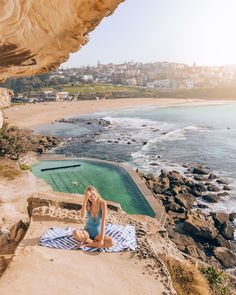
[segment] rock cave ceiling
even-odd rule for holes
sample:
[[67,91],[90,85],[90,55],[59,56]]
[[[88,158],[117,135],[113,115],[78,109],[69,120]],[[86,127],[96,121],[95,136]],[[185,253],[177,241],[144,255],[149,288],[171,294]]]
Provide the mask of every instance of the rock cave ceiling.
[[88,33],[95,29],[104,17],[111,15],[117,7],[123,0],[0,0],[0,81],[3,81],[10,77],[25,76],[43,73],[56,69],[69,58],[69,54],[77,51],[89,41]]

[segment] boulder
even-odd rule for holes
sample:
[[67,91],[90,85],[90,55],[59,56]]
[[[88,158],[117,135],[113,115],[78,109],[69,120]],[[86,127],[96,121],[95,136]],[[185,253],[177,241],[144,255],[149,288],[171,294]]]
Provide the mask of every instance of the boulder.
[[217,195],[213,194],[206,194],[202,196],[202,199],[210,203],[217,203],[220,199],[221,198]]
[[190,245],[186,247],[186,249],[185,253],[191,256],[192,257],[203,260],[204,261],[206,260],[206,256],[204,252],[205,251],[200,250],[198,245]]
[[204,240],[208,240],[208,241],[213,239],[218,235],[218,231],[215,226],[212,217],[198,211],[193,211],[195,212],[189,212],[185,221],[183,227],[186,232],[192,236],[197,237]]
[[191,180],[186,180],[185,183],[185,185],[189,187],[190,189],[190,191],[193,195],[196,192],[201,192],[199,193],[206,191],[205,185],[203,183],[199,182],[197,183]]
[[221,229],[221,233],[226,239],[231,240],[234,238],[234,230],[235,230],[233,226],[228,222],[226,223],[225,223],[222,230]]
[[164,177],[166,178],[162,178],[161,181],[163,189],[164,190],[168,190],[170,187],[170,181],[168,177]]
[[187,246],[191,245],[195,245],[195,242],[193,238],[189,236],[184,235],[174,231],[170,231],[172,232],[168,232],[169,238],[175,243],[177,247],[180,251],[185,252]]
[[230,191],[231,189],[229,186],[225,185],[223,186],[223,190]]
[[230,183],[226,180],[220,179],[217,179],[216,182],[220,184],[228,185]]
[[194,178],[193,176],[194,180],[199,181],[205,181],[208,179],[206,177],[198,175],[199,174],[194,175]]
[[213,185],[209,185],[207,188],[208,191],[217,192],[221,191],[220,190],[217,186]]
[[169,217],[173,219],[173,220],[184,221],[186,218],[186,214],[184,213],[175,212],[171,211],[168,211],[168,213]]
[[182,189],[180,186],[174,186],[174,188],[172,190],[173,195],[178,195],[179,193]]
[[236,217],[236,213],[230,213],[229,215],[229,219],[232,223]]
[[213,253],[215,257],[219,260],[223,267],[227,268],[231,268],[236,266],[236,255],[231,251],[225,247],[216,247],[213,249]]
[[227,192],[221,192],[223,193],[219,193],[216,195],[221,196],[228,196],[230,194]]
[[149,174],[142,176],[147,180],[151,180],[154,176],[154,175],[149,173]]
[[177,204],[173,202],[169,204],[166,206],[166,209],[170,210],[174,212],[178,212],[182,213],[184,212],[180,212],[181,207]]
[[39,145],[41,146],[36,147],[35,152],[41,154],[43,154],[45,150],[45,149],[44,145]]
[[229,215],[228,213],[220,212],[212,212],[211,215],[213,218],[213,219],[215,222],[216,227],[220,229],[221,228],[229,221]]
[[172,171],[167,174],[167,175],[171,183],[173,183],[179,185],[183,185],[185,183],[185,179],[184,178],[179,172],[175,171]]
[[224,238],[220,233],[214,240],[214,244],[217,246],[221,247],[225,247],[229,249],[231,249],[231,245],[229,241]]
[[202,197],[202,193],[194,190],[192,190],[190,191],[193,196],[197,198],[198,198]]
[[208,177],[209,180],[213,180],[217,178],[217,176],[215,174],[211,173]]
[[205,209],[209,208],[206,204],[198,203],[197,206],[199,208]]
[[200,166],[196,166],[192,168],[192,173],[195,174],[205,175],[209,174],[209,170],[206,169]]
[[177,232],[173,232],[168,234],[171,239],[173,243],[174,242],[178,249],[179,250],[191,256],[192,257],[203,260],[204,261],[206,260],[206,256],[205,255],[203,246],[196,243],[192,237],[181,234]]
[[176,203],[185,208],[188,210],[191,208],[195,201],[195,197],[194,197],[190,194],[179,194],[174,197]]

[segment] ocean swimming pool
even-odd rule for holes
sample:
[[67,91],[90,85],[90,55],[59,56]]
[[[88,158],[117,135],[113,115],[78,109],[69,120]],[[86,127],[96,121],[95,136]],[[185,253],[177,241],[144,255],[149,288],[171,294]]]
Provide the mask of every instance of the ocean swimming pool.
[[[127,171],[122,167],[106,162],[101,162],[94,160],[86,160],[74,159],[72,160],[46,160],[40,161],[35,165],[32,166],[32,171],[34,175],[45,180],[52,187],[54,191],[72,193],[78,193],[82,194],[88,185],[93,185],[99,192],[104,199],[120,203],[123,210],[130,214],[142,214],[154,217],[155,213]],[[80,165],[80,166],[68,168],[63,168],[52,170],[40,171],[43,169],[63,167],[73,165]]]

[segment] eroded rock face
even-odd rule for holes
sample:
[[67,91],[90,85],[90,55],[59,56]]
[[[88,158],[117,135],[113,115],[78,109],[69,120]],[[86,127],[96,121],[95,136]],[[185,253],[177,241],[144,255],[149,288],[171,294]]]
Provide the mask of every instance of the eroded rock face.
[[46,72],[57,68],[60,64],[68,59],[70,53],[79,50],[88,40],[88,33],[94,29],[104,17],[110,15],[123,0],[44,0],[40,1],[36,0],[0,0],[0,76],[0,80],[4,80],[9,77],[16,76],[23,76]]
[[[3,113],[1,112],[1,108],[3,108],[9,106],[11,102],[11,97],[13,94],[12,90],[11,90],[4,88],[0,87],[0,129],[2,128],[3,122]],[[0,73],[1,71],[1,65],[0,67]],[[1,55],[0,58],[1,60]]]
[[[5,107],[10,105],[11,101],[11,97],[13,94],[12,90],[8,90],[10,89],[0,87],[0,108]],[[0,58],[1,60],[1,56]]]

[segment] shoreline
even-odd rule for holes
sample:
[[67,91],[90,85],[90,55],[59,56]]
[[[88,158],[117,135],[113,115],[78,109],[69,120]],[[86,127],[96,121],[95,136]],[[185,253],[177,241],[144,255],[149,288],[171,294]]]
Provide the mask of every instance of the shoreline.
[[20,128],[27,128],[29,129],[40,125],[47,124],[64,117],[69,117],[85,115],[100,112],[107,112],[121,109],[134,107],[135,108],[143,106],[148,107],[154,107],[156,106],[162,108],[169,107],[190,106],[213,105],[231,103],[236,101],[234,100],[222,100],[202,99],[198,99],[156,98],[129,98],[127,99],[111,99],[95,101],[93,100],[66,102],[49,102],[33,104],[28,104],[16,106],[12,106],[4,110],[4,116],[7,122]]

